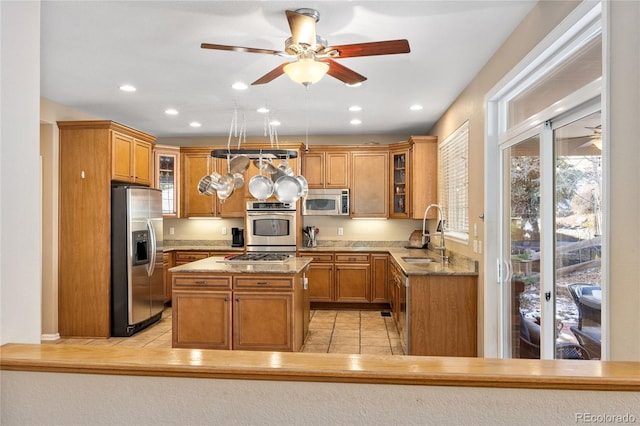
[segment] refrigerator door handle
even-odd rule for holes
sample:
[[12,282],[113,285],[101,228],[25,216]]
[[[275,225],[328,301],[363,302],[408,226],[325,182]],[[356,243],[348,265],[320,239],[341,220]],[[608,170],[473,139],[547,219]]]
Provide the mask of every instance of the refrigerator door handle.
[[155,231],[151,220],[147,218],[147,226],[149,233],[151,245],[150,252],[151,250],[151,256],[150,261],[147,267],[147,273],[150,278],[153,274],[155,269],[157,257],[156,250],[157,244]]

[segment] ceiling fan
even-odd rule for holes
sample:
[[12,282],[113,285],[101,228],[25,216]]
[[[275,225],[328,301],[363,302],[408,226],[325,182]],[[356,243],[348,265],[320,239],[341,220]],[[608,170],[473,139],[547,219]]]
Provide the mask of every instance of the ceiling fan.
[[316,34],[316,24],[319,19],[319,12],[313,9],[304,8],[293,11],[287,9],[286,14],[292,36],[285,41],[285,51],[205,43],[201,43],[201,48],[208,49],[255,53],[268,54],[294,59],[294,61],[282,64],[253,82],[252,86],[268,83],[285,73],[294,81],[307,86],[318,81],[327,74],[347,84],[356,84],[365,81],[366,77],[338,63],[334,59],[392,54],[409,53],[410,49],[408,41],[404,39],[333,46],[329,46],[327,40]]
[[602,130],[601,125],[594,127],[585,127],[593,132],[593,134],[586,136],[580,137],[583,138],[587,137],[588,141],[578,146],[578,148],[584,148],[594,146],[600,150],[602,150]]

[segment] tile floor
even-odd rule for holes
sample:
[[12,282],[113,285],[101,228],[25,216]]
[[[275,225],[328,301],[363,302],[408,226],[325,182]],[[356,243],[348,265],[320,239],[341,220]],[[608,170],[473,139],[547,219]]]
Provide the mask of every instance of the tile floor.
[[[311,315],[309,334],[301,351],[315,353],[381,354],[392,355],[403,355],[400,337],[392,317],[382,316],[379,310],[312,310]],[[42,344],[68,344],[98,346],[119,346],[171,348],[172,336],[172,312],[170,307],[165,309],[161,320],[148,328],[131,337],[113,337],[106,339],[86,339],[66,338],[53,341],[43,341]]]

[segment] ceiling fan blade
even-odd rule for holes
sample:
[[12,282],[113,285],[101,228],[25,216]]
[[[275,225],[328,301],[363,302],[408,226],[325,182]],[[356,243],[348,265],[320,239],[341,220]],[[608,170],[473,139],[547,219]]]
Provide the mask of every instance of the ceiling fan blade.
[[327,72],[329,75],[347,84],[354,84],[364,82],[367,78],[335,61],[330,59],[326,59],[321,61],[329,64],[329,69]]
[[252,83],[250,84],[253,85],[258,85],[268,83],[270,82],[281,75],[284,74],[284,66],[288,64],[286,63],[280,65],[261,77]]
[[241,52],[256,53],[268,54],[277,55],[283,53],[275,50],[267,49],[262,49],[245,47],[224,45],[206,43],[202,43],[201,48],[207,49],[220,50]]
[[409,53],[410,49],[408,41],[404,38],[399,40],[395,40],[374,42],[353,44],[327,47],[324,51],[337,51],[338,53],[337,58],[343,58],[369,56]]
[[316,47],[316,20],[314,17],[295,12],[287,9],[286,14],[290,28],[294,44],[305,44],[310,46],[313,51]]

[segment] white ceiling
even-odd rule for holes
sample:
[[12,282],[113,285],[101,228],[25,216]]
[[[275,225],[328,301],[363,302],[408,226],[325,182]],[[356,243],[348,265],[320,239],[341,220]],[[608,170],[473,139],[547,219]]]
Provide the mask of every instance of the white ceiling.
[[[261,136],[264,131],[264,116],[255,111],[265,105],[270,108],[270,118],[282,122],[277,132],[282,135],[303,135],[308,127],[309,134],[383,134],[406,135],[426,133],[530,10],[536,1],[448,1],[42,1],[41,95],[58,103],[162,137],[228,136],[234,109],[246,119],[247,135]],[[315,8],[321,13],[316,32],[334,45],[407,38],[412,52],[408,54],[340,59],[340,63],[369,78],[360,88],[350,88],[328,75],[307,90],[284,75],[270,83],[239,92],[230,87],[237,81],[250,83],[287,60],[278,56],[200,49],[201,42],[280,50],[284,50],[284,41],[290,34],[285,9]],[[135,93],[123,93],[118,88],[125,83],[137,86]],[[178,109],[178,116],[168,116],[163,112],[168,108]],[[409,111],[412,104],[424,105],[422,111]],[[361,113],[347,110],[350,105],[362,106]],[[356,126],[348,124],[352,118],[359,118],[363,124]],[[203,123],[200,128],[189,127],[191,121]]]

